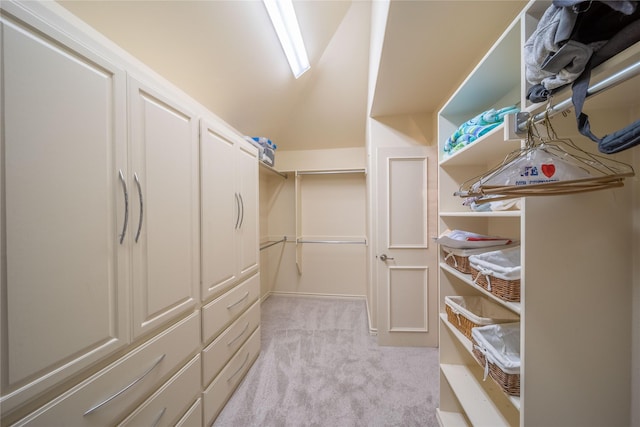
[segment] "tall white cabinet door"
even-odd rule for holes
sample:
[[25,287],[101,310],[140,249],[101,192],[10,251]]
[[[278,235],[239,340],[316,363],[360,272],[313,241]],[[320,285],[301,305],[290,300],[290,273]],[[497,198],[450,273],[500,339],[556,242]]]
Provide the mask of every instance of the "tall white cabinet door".
[[241,202],[237,192],[235,180],[236,174],[235,161],[236,143],[220,135],[212,124],[203,120],[201,126],[201,197],[202,209],[201,216],[202,238],[202,298],[206,299],[220,293],[231,286],[237,280],[236,253],[236,232],[240,223]]
[[126,149],[126,84],[124,72],[39,22],[39,31],[33,31],[7,14],[2,16],[1,32],[2,54],[2,124],[0,192],[3,196],[0,212],[0,227],[2,236],[0,325],[1,335],[1,406],[4,413],[128,343],[128,242],[118,242],[126,219],[125,206]]
[[130,77],[129,84],[131,155],[132,170],[129,179],[131,206],[131,231],[129,235],[133,249],[133,293],[134,335],[138,336],[151,330],[193,307],[198,299],[198,261],[199,257],[198,218],[199,207],[198,194],[198,135],[197,118],[187,109]]
[[238,150],[237,161],[238,181],[239,187],[238,192],[241,203],[241,220],[238,229],[238,260],[239,276],[244,277],[257,270],[259,262],[259,217],[258,213],[259,205],[259,169],[256,148],[248,144],[238,144]]

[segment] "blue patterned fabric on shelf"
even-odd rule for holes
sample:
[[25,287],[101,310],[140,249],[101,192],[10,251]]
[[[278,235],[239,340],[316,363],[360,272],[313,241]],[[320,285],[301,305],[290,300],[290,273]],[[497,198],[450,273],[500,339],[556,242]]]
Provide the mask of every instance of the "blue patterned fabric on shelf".
[[493,129],[502,124],[506,115],[518,112],[519,108],[514,105],[498,109],[492,109],[485,111],[464,123],[448,138],[444,146],[444,151],[446,155],[450,155],[470,144]]

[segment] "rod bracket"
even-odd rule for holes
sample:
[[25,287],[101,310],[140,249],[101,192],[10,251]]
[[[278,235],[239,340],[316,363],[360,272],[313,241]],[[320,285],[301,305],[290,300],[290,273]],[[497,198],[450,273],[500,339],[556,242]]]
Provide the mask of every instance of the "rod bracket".
[[515,141],[522,140],[526,136],[527,132],[527,123],[530,117],[530,112],[518,112],[511,114],[506,114],[504,122],[505,123],[504,130],[504,141]]

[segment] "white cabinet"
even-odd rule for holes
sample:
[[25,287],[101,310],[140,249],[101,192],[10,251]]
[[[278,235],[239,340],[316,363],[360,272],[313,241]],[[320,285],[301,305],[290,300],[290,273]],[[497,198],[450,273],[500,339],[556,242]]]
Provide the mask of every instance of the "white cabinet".
[[199,290],[199,276],[198,272],[199,250],[198,223],[199,219],[198,152],[198,120],[194,113],[156,90],[141,83],[133,78],[129,78],[129,109],[131,168],[128,178],[129,198],[129,224],[127,234],[133,253],[133,323],[134,336],[138,336],[152,329],[194,306],[198,300]]
[[[1,259],[0,322],[0,394],[1,425],[114,425],[119,422],[201,425],[204,408],[201,351],[214,335],[203,338],[201,313],[221,322],[212,335],[226,330],[232,345],[213,349],[232,364],[213,362],[213,370],[230,374],[224,388],[225,400],[259,354],[258,173],[257,149],[221,121],[202,125],[203,174],[200,188],[199,125],[206,110],[96,33],[64,12],[55,2],[2,2],[0,27],[2,48],[1,86],[0,215]],[[201,300],[220,295],[225,306],[203,308]],[[206,268],[200,271],[201,240]],[[201,273],[207,276],[200,296]],[[202,213],[204,237],[199,233]]]
[[195,308],[199,296],[199,235],[198,128],[195,113],[130,77],[128,81],[124,70],[26,12],[20,4],[2,4],[3,171],[2,240],[7,255],[2,257],[2,333],[2,407],[5,414],[147,333]]
[[[631,400],[630,394],[631,310],[628,302],[631,294],[633,262],[630,249],[633,245],[631,199],[638,185],[629,179],[624,188],[572,195],[522,198],[520,210],[496,211],[473,211],[462,205],[462,199],[453,195],[461,185],[501,162],[507,153],[519,147],[518,142],[506,142],[500,127],[450,156],[446,156],[443,149],[446,140],[462,123],[487,109],[503,107],[520,102],[524,109],[539,112],[544,106],[530,104],[525,98],[527,85],[522,79],[521,60],[523,43],[533,31],[549,2],[532,1],[523,11],[439,112],[439,231],[458,229],[511,237],[521,240],[521,303],[504,303],[474,284],[470,275],[458,272],[441,260],[439,273],[440,303],[440,404],[438,416],[442,425],[541,426],[593,426],[630,424]],[[509,397],[489,378],[483,382],[483,369],[471,354],[471,342],[449,323],[444,312],[444,297],[449,295],[480,296],[492,299],[520,316],[520,397]],[[616,115],[628,117],[638,109],[638,98],[623,95],[638,92],[640,81],[637,77],[609,93],[588,100],[585,109],[605,133],[616,129]],[[556,116],[551,120],[560,137],[569,137],[584,149],[596,151],[594,143],[578,135],[572,111],[567,118]],[[624,64],[640,62],[640,46],[636,46],[594,70],[592,82],[616,71]],[[554,104],[571,95],[569,90],[557,94]],[[629,161],[630,153],[617,155],[616,160]]]
[[[1,403],[3,413],[129,343],[129,242],[118,242],[125,216],[124,186],[127,173],[126,132],[126,83],[124,71],[37,20],[31,28],[3,10],[2,21],[2,167],[1,185],[3,197],[0,218],[2,241],[1,360]],[[11,11],[21,15],[20,9],[12,6]]]
[[230,288],[235,282],[258,270],[259,254],[258,217],[258,168],[257,149],[237,135],[227,135],[220,132],[219,127],[205,120],[201,120],[201,174],[202,282],[201,296],[204,301]]

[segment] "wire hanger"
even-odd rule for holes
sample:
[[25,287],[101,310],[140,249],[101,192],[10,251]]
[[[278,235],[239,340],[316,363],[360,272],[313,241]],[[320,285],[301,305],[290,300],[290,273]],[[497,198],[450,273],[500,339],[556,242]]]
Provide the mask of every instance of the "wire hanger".
[[573,194],[624,186],[624,179],[635,175],[633,168],[628,164],[580,149],[570,138],[559,138],[554,130],[547,113],[542,122],[546,134],[542,135],[532,118],[527,122],[527,136],[524,147],[509,153],[502,162],[484,173],[464,182],[454,194],[467,199],[464,204],[474,202],[478,204],[527,196],[543,196]]

